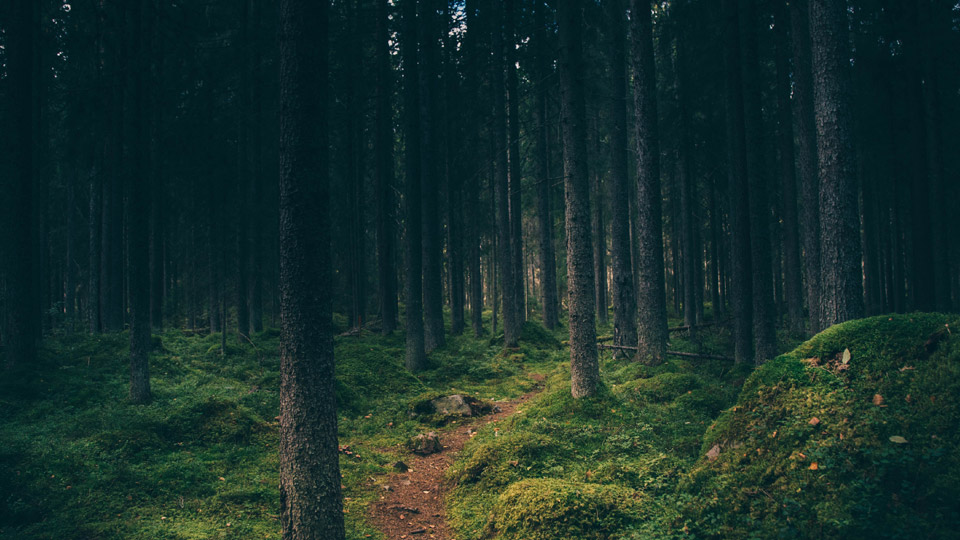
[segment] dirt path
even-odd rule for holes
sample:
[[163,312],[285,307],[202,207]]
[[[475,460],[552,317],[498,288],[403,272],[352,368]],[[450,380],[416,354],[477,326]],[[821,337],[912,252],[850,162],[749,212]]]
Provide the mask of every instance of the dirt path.
[[378,502],[371,505],[371,519],[388,540],[427,538],[438,540],[454,540],[454,533],[447,523],[444,505],[445,493],[443,483],[444,471],[453,464],[459,452],[470,437],[470,432],[481,425],[497,422],[513,414],[517,408],[542,390],[543,375],[534,374],[533,378],[539,383],[536,389],[514,400],[496,403],[500,411],[483,417],[462,420],[439,433],[444,451],[426,456],[411,455],[403,460],[410,468],[409,472],[393,474],[386,482],[390,489],[385,491]]

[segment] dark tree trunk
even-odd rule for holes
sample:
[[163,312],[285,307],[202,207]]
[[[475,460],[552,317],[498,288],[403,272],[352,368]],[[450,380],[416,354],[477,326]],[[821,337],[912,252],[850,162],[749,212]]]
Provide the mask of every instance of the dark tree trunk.
[[382,334],[387,335],[396,330],[398,313],[396,266],[396,238],[394,232],[394,219],[395,206],[393,194],[394,171],[393,154],[394,139],[392,126],[393,116],[390,100],[392,84],[390,61],[388,21],[388,0],[376,0],[376,77],[377,81],[376,112],[376,169],[377,215],[376,223],[380,313],[382,324]]
[[[466,247],[466,263],[469,287],[468,295],[471,314],[471,324],[475,337],[480,337],[483,333],[482,313],[483,309],[483,278],[481,264],[481,233],[479,197],[484,161],[482,153],[474,159],[474,174],[465,180],[464,193],[464,243]],[[482,102],[482,93],[479,89],[487,66],[480,57],[485,34],[482,28],[482,21],[477,12],[475,2],[471,0],[466,3],[466,16],[468,31],[464,45],[465,56],[467,57],[465,91],[470,98]],[[481,134],[478,130],[471,135],[471,142],[480,147]]]
[[851,141],[852,127],[847,23],[845,6],[841,3],[825,0],[811,0],[811,30],[813,75],[817,133],[821,220],[821,277],[820,290],[821,326],[826,327],[863,316],[860,234],[854,156]]
[[421,142],[420,151],[422,163],[422,186],[423,236],[422,241],[423,263],[423,308],[425,328],[425,349],[427,353],[445,345],[445,335],[443,313],[443,288],[441,258],[440,212],[439,205],[439,158],[442,154],[436,150],[442,145],[440,139],[439,76],[440,68],[439,33],[436,0],[420,0],[421,35],[420,46],[422,53],[420,76]]
[[248,336],[250,329],[250,316],[248,299],[250,276],[249,268],[251,247],[250,242],[251,231],[249,221],[251,200],[249,188],[253,175],[250,159],[251,155],[249,140],[251,125],[250,118],[252,106],[250,91],[252,79],[250,56],[250,34],[249,29],[251,17],[249,0],[240,0],[243,2],[237,51],[240,69],[240,87],[238,91],[237,130],[237,192],[236,239],[237,243],[235,303],[236,304],[238,340],[242,342],[244,336]]
[[76,214],[76,192],[79,164],[73,159],[73,172],[66,178],[67,198],[65,221],[65,232],[66,248],[64,256],[64,313],[68,327],[71,331],[75,330],[76,299],[77,281],[77,266],[74,261],[76,254],[77,223]]
[[697,290],[699,286],[696,274],[698,244],[695,240],[694,208],[696,199],[696,190],[694,174],[691,170],[691,164],[693,145],[691,141],[688,98],[689,88],[688,68],[686,64],[686,34],[678,31],[674,74],[676,82],[677,94],[676,98],[679,118],[679,128],[677,160],[677,168],[679,184],[679,214],[680,238],[679,261],[682,279],[682,308],[684,321],[692,337],[695,333],[695,326],[698,322],[697,303]]
[[129,396],[132,403],[142,404],[151,401],[148,356],[151,344],[150,330],[149,265],[149,188],[147,184],[149,160],[149,139],[150,135],[145,104],[146,79],[149,69],[145,44],[150,37],[150,11],[144,7],[145,0],[133,0],[128,7],[129,49],[131,59],[126,77],[132,78],[131,120],[129,137],[131,148],[131,166],[127,180],[129,188],[127,215],[129,224],[127,236],[128,246],[130,293],[130,383]]
[[744,134],[744,103],[741,83],[739,21],[737,0],[724,0],[723,5],[725,33],[726,119],[728,162],[728,189],[731,238],[730,246],[731,302],[733,310],[735,358],[737,363],[744,363],[753,361],[753,326],[751,244],[750,209]]
[[5,303],[8,310],[6,317],[6,367],[31,365],[36,358],[37,304],[34,292],[33,204],[35,107],[34,48],[36,44],[36,35],[40,22],[36,3],[31,0],[17,0],[12,3],[10,12],[12,24],[7,26],[6,50],[8,98],[13,120],[11,128],[16,132],[9,139],[14,146],[8,149],[13,160],[13,174],[5,175],[3,182],[5,205],[3,234],[7,249],[3,252],[6,274],[7,297]]
[[537,88],[535,100],[537,128],[535,149],[537,173],[536,187],[537,197],[537,212],[541,298],[544,325],[551,330],[559,325],[559,301],[557,289],[556,258],[553,241],[554,241],[553,221],[551,213],[551,183],[549,171],[550,156],[547,118],[548,114],[547,94],[549,87],[547,78],[550,73],[549,64],[552,60],[546,43],[545,20],[545,12],[548,8],[542,0],[537,0],[535,7],[535,45],[537,53],[536,66]]
[[364,199],[364,151],[366,144],[363,135],[363,93],[366,89],[360,31],[361,23],[358,3],[348,3],[348,24],[350,28],[347,56],[351,69],[350,76],[345,77],[347,118],[346,123],[346,150],[345,155],[348,189],[349,224],[347,228],[350,242],[348,257],[350,301],[349,311],[350,317],[349,325],[353,328],[361,328],[366,316],[366,287]]
[[519,325],[525,321],[525,301],[521,195],[522,189],[522,157],[520,153],[520,133],[519,104],[521,99],[518,88],[515,24],[516,14],[514,0],[504,0],[503,8],[505,12],[504,28],[506,57],[506,80],[508,97],[509,133],[509,195],[508,199],[510,222],[510,250],[512,261],[514,283],[513,288],[513,307]]
[[771,216],[767,175],[764,169],[764,141],[759,74],[758,43],[757,27],[759,22],[756,13],[755,0],[739,0],[740,14],[741,72],[744,104],[743,112],[747,183],[749,191],[750,231],[754,344],[754,359],[758,364],[776,356],[776,338],[775,331],[776,313],[774,305],[770,226]]
[[783,241],[784,296],[786,302],[788,327],[795,336],[802,336],[804,331],[802,307],[803,300],[800,255],[800,245],[797,212],[797,197],[794,152],[794,137],[790,97],[791,89],[790,84],[789,45],[787,7],[783,1],[777,1],[775,5],[776,55],[778,140],[780,159],[780,201],[782,209]]
[[101,150],[96,159],[99,164],[92,169],[90,181],[88,225],[88,269],[87,310],[88,325],[90,333],[98,333],[102,330],[100,311],[101,248],[102,236],[101,230],[102,220],[101,214],[102,206],[102,173],[103,155]]
[[582,8],[578,8],[571,2],[560,2],[558,6],[560,53],[561,122],[564,146],[568,289],[572,392],[574,398],[588,397],[596,393],[600,384],[597,354],[594,297],[594,277],[591,257],[589,173],[587,165],[586,116],[583,84],[584,78],[582,31]]
[[625,43],[626,35],[624,24],[626,18],[623,0],[612,0],[607,4],[610,33],[609,53],[611,66],[611,94],[609,103],[610,125],[610,168],[611,250],[613,278],[614,326],[614,345],[634,347],[637,341],[636,303],[631,255],[628,174],[628,140],[626,124],[627,115],[626,104],[626,70]]
[[509,211],[509,198],[506,111],[507,106],[505,98],[503,27],[503,7],[498,5],[494,9],[492,34],[493,56],[491,67],[492,77],[493,107],[494,176],[497,238],[497,256],[500,274],[504,336],[504,347],[515,347],[518,343],[521,324],[515,301],[517,294],[515,288],[517,281],[514,275],[521,268],[515,268],[511,248],[511,225]]
[[803,270],[808,311],[809,335],[820,331],[820,242],[819,179],[817,169],[817,147],[812,74],[808,0],[790,0],[791,35],[794,81],[793,115],[797,132],[797,148],[796,157],[799,175],[800,191],[800,233],[803,251]]
[[708,278],[710,283],[709,287],[711,295],[712,312],[714,320],[718,320],[724,311],[724,307],[721,292],[722,274],[721,269],[721,255],[723,251],[720,245],[723,234],[721,228],[722,218],[717,197],[717,178],[713,177],[709,181],[708,203],[710,210],[710,257]]
[[[462,105],[460,94],[461,81],[453,56],[454,45],[445,26],[441,26],[444,56],[443,64],[444,82],[443,118],[445,135],[443,143],[444,153],[444,175],[446,187],[446,195],[448,283],[452,335],[462,335],[465,326],[464,311],[465,290],[463,227],[463,184],[458,165],[460,132],[458,128],[459,120],[456,115]],[[444,20],[448,20],[450,15],[447,6],[443,10]]]
[[591,171],[590,179],[593,204],[590,211],[593,255],[593,271],[595,279],[595,302],[597,314],[597,324],[606,325],[608,321],[608,302],[606,273],[606,241],[604,207],[605,192],[603,180],[600,170],[601,157],[600,146],[599,119],[595,117],[590,120],[591,127],[584,126],[588,131],[587,135],[590,139],[595,167]]
[[421,167],[420,133],[421,129],[417,6],[416,0],[407,0],[403,5],[403,20],[404,30],[401,43],[404,60],[404,89],[406,125],[405,144],[405,203],[406,207],[405,256],[406,347],[405,362],[408,369],[414,372],[426,369],[426,360],[423,312],[423,265]]
[[280,0],[280,272],[281,318],[280,447],[280,505],[282,536],[285,540],[341,540],[345,538],[339,471],[332,324],[329,204],[327,97],[328,76],[327,3],[304,0]]
[[638,356],[640,360],[659,364],[664,359],[668,337],[664,273],[660,171],[660,156],[654,52],[649,0],[630,0],[631,13],[635,15],[631,20],[631,50],[633,61],[633,89],[636,119],[634,124],[637,149],[637,189],[638,209],[636,226],[638,287],[637,291],[638,317]]

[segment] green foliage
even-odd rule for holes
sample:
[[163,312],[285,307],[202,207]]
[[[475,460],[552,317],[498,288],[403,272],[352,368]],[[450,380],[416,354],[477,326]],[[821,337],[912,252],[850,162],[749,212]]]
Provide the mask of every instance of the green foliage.
[[[710,429],[700,450],[705,457],[697,462],[683,482],[683,491],[691,495],[683,510],[682,523],[700,535],[728,537],[821,537],[952,538],[960,526],[960,508],[957,504],[960,461],[958,455],[960,411],[960,342],[948,328],[956,326],[955,315],[914,314],[863,319],[835,326],[757,370],[745,384],[736,406],[725,412]],[[849,363],[843,364],[844,351],[850,349]]]
[[625,527],[638,523],[644,519],[644,496],[639,492],[617,486],[539,478],[523,480],[510,485],[497,500],[490,525],[491,530],[502,540],[552,540],[560,538],[607,539]]

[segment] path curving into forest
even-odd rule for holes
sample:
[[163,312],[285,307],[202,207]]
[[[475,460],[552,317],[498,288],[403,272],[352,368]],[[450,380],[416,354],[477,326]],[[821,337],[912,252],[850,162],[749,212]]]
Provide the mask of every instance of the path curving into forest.
[[373,524],[390,540],[402,540],[422,538],[437,540],[455,540],[455,535],[447,521],[444,503],[446,492],[443,480],[445,471],[455,462],[457,456],[471,436],[479,426],[498,422],[514,414],[518,407],[542,391],[544,375],[532,374],[532,378],[538,383],[535,389],[513,400],[496,403],[500,411],[489,415],[461,420],[439,433],[443,451],[425,456],[411,455],[409,459],[404,461],[410,469],[406,472],[392,474],[384,484],[390,488],[385,489],[379,500],[371,505],[370,514]]

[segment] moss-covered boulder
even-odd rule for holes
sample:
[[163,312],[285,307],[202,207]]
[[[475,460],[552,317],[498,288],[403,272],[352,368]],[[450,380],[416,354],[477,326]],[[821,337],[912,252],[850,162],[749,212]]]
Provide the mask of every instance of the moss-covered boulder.
[[959,318],[931,313],[868,318],[832,327],[787,354],[763,365],[746,381],[736,405],[723,413],[705,435],[700,458],[681,485],[689,497],[683,509],[683,525],[698,536],[736,538],[747,537],[780,538],[955,538],[960,530],[960,383],[960,336],[956,335]]
[[499,496],[488,524],[489,532],[499,540],[552,540],[561,539],[606,540],[632,525],[639,525],[644,519],[644,498],[641,492],[617,486],[588,483],[572,482],[548,478],[525,479],[512,484]]

